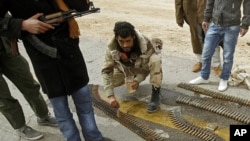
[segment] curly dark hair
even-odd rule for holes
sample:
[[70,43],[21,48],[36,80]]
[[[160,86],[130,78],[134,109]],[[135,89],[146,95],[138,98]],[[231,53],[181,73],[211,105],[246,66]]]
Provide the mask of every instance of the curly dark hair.
[[124,21],[118,21],[120,22],[116,22],[115,24],[114,31],[113,29],[115,36],[115,37],[119,36],[123,38],[130,36],[135,36],[135,32],[134,27],[131,23]]
[[[134,26],[130,23],[125,21],[120,21],[115,23],[114,31],[115,37],[121,36],[119,37],[125,38],[129,36],[135,37],[134,42],[134,46],[131,51],[137,53],[135,54],[140,55],[141,53],[141,51],[138,44],[138,40],[136,35]],[[122,50],[120,46],[119,45],[118,41],[116,39],[116,44],[118,48],[118,50],[122,52]]]

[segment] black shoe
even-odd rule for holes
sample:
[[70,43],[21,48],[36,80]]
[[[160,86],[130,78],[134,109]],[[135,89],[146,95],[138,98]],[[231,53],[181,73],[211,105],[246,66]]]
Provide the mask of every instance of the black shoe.
[[149,113],[153,113],[159,110],[160,104],[154,103],[155,102],[151,102],[148,104],[147,111]]
[[160,107],[160,88],[157,88],[153,86],[152,88],[152,92],[151,99],[148,105],[147,109],[148,113],[152,113],[157,111]]
[[19,129],[17,129],[18,134],[25,139],[30,140],[37,140],[42,138],[43,136],[43,134],[42,133],[37,131],[30,127],[26,125],[25,125]]
[[57,127],[58,126],[56,121],[54,117],[50,116],[50,114],[49,114],[44,118],[39,118],[38,116],[37,121],[38,125],[43,126],[48,126]]
[[102,141],[115,141],[111,139],[106,137],[105,138],[104,136]]

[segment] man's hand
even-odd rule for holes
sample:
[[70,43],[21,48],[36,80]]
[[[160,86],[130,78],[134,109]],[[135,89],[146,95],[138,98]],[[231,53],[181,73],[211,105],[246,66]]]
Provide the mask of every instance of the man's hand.
[[49,30],[53,29],[55,28],[51,25],[47,23],[43,22],[38,19],[41,15],[42,17],[42,13],[38,13],[33,16],[23,21],[22,26],[22,30],[35,34],[39,34],[44,33]]
[[112,108],[119,108],[120,106],[114,95],[112,95],[108,97],[108,102]]
[[134,79],[131,85],[134,90],[136,90],[138,88],[139,84],[139,82],[135,80]]
[[248,31],[248,29],[240,28],[240,34],[242,38]]
[[209,23],[204,21],[202,23],[202,28],[205,33],[207,31],[209,27]]

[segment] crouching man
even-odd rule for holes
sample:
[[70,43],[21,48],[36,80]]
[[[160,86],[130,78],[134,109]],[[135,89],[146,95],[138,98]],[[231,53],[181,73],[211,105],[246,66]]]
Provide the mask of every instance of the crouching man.
[[115,108],[119,108],[119,104],[115,96],[114,92],[114,88],[120,86],[124,84],[127,85],[128,93],[136,91],[139,85],[139,83],[146,79],[149,74],[150,78],[150,82],[152,85],[152,92],[151,99],[146,110],[150,113],[154,112],[158,110],[160,105],[160,92],[162,81],[162,66],[161,57],[160,53],[162,48],[162,41],[157,38],[150,39],[144,35],[134,28],[132,24],[128,22],[123,21],[121,22],[116,22],[114,29],[114,36],[109,44],[105,54],[104,64],[102,70],[102,76],[105,93],[108,97],[109,102],[111,107]]

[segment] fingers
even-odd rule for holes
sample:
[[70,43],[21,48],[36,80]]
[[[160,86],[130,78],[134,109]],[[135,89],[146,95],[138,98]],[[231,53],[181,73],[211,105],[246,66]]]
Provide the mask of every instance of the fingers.
[[[55,27],[50,24],[43,22],[39,20],[38,19],[38,23],[39,25],[41,30],[42,30],[55,29],[53,28]],[[43,15],[42,13],[38,13],[34,15],[29,19],[37,19]]]
[[205,33],[208,29],[208,23],[206,22],[202,22],[202,28],[204,32],[205,30]]
[[119,108],[120,107],[118,102],[116,101],[112,101],[110,104],[111,107],[114,108]]
[[131,85],[134,90],[136,90],[138,88],[139,84],[135,79],[132,83],[132,85]]
[[116,96],[110,96],[109,98],[108,96],[110,106],[113,108],[119,108],[120,106],[118,102],[115,97]]
[[37,19],[43,14],[39,13],[37,14],[36,14],[29,18],[23,21],[22,26],[22,30],[27,31],[34,34],[39,34],[47,32],[49,30],[54,29],[55,28],[51,25],[47,23],[43,22]]
[[29,18],[32,19],[37,19],[44,14],[41,13],[38,13]]
[[240,36],[243,37],[248,31],[248,29],[241,28],[240,31]]
[[50,24],[43,22],[39,22],[40,29],[46,31],[51,29],[55,29],[53,28],[55,27]]

